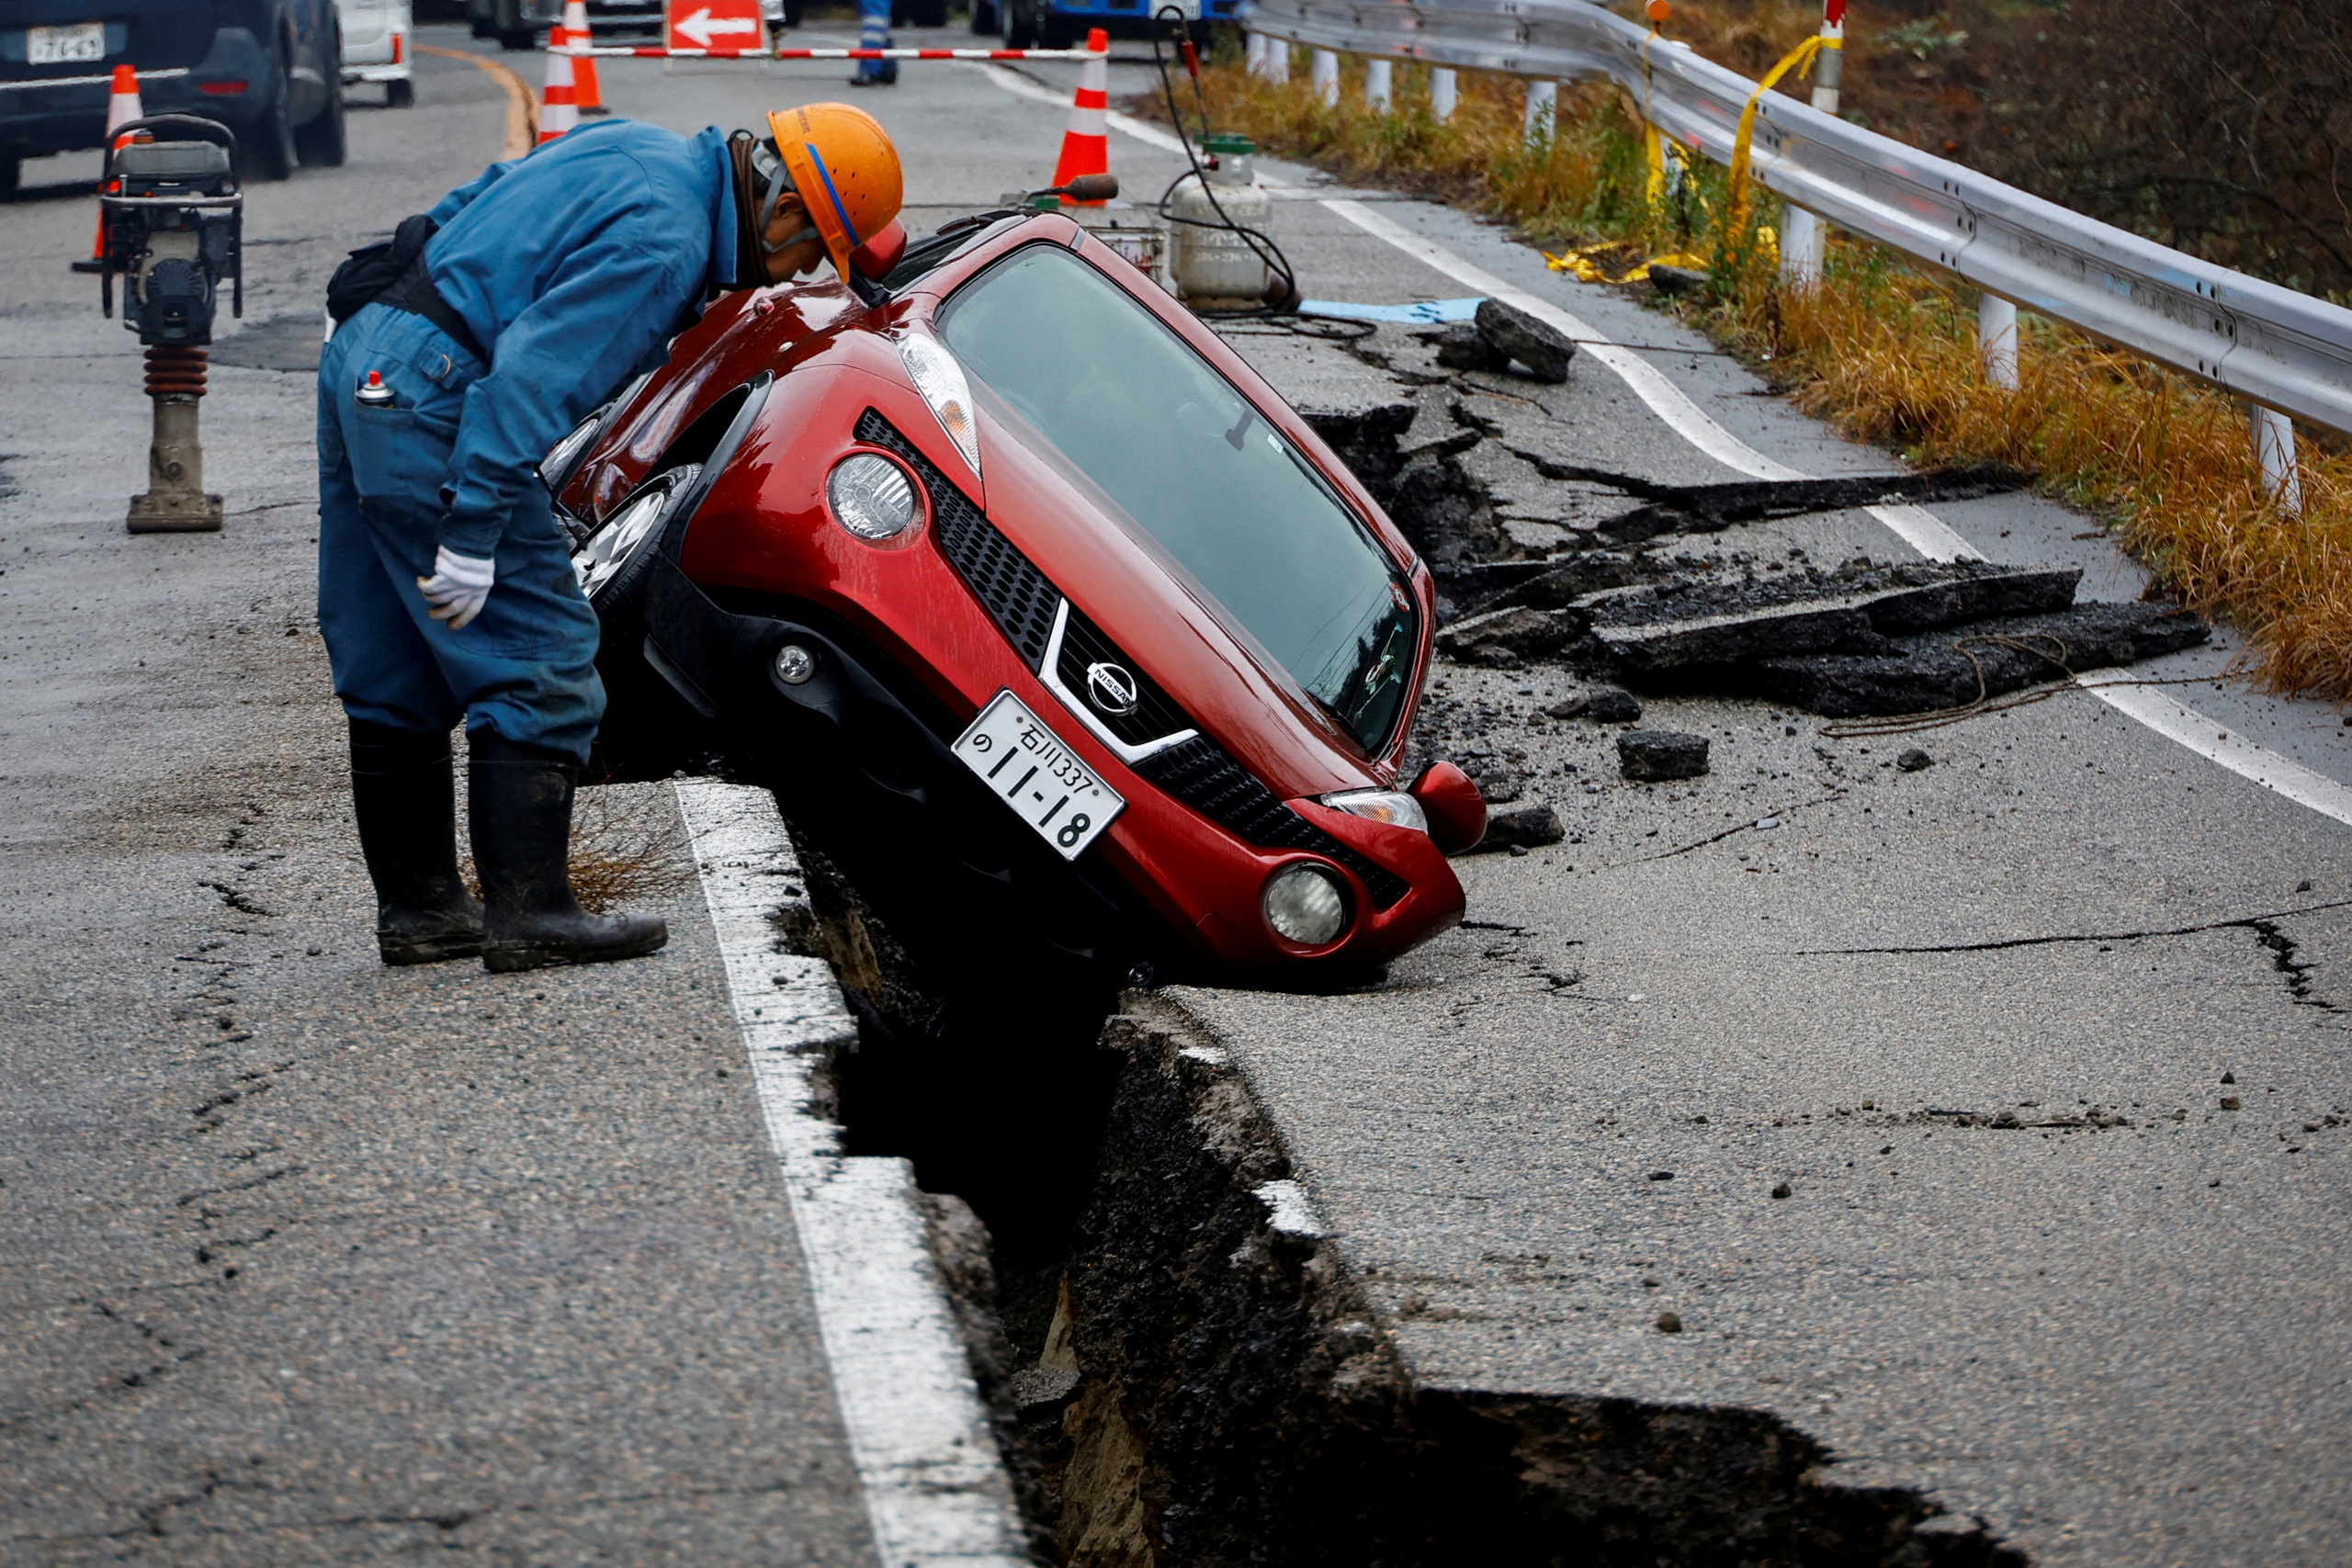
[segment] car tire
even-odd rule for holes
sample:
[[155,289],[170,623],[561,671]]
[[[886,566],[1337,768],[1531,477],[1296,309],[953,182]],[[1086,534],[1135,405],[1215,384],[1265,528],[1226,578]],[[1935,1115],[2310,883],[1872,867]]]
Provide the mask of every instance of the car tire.
[[970,31],[976,35],[986,36],[1001,33],[1003,26],[1000,6],[991,0],[971,0],[969,17]]
[[296,130],[294,135],[298,155],[304,167],[341,167],[347,156],[347,132],[344,95],[339,84],[329,86],[324,105],[309,122]]
[[288,110],[289,85],[282,61],[273,62],[271,90],[266,107],[254,123],[239,130],[236,152],[241,181],[281,181],[289,178],[298,157]]
[[785,25],[787,29],[797,29],[801,25],[805,7],[804,0],[786,0],[783,13]]
[[1009,49],[1021,50],[1037,47],[1037,32],[1033,7],[1029,0],[1002,0],[1005,7],[1004,27],[1005,46]]
[[1037,47],[1051,50],[1065,50],[1074,48],[1084,36],[1085,31],[1079,20],[1045,9],[1041,3],[1039,9],[1044,12],[1037,24]]
[[537,30],[534,28],[525,28],[501,29],[498,34],[499,41],[503,51],[524,51],[535,50],[537,45]]
[[20,161],[14,157],[0,157],[0,199],[11,197],[17,192],[20,183]]
[[945,27],[947,22],[947,0],[909,0],[907,10],[911,27],[926,28],[938,28]]
[[386,102],[389,108],[407,108],[413,107],[414,102],[414,91],[413,82],[406,80],[393,80],[386,84]]

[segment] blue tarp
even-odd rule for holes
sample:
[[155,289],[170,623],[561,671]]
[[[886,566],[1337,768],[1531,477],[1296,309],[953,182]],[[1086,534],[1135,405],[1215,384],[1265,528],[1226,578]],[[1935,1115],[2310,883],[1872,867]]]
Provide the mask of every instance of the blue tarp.
[[1398,305],[1378,305],[1324,300],[1301,300],[1296,313],[1306,316],[1432,325],[1471,321],[1483,299],[1479,298],[1421,301]]

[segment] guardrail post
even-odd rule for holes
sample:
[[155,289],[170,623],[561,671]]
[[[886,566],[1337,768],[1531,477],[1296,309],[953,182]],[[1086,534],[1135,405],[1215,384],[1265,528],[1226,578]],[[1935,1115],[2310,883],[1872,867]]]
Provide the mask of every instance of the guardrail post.
[[1273,85],[1286,85],[1290,79],[1292,45],[1288,39],[1270,35],[1265,38],[1263,52],[1261,61],[1261,74],[1263,80]]
[[1311,82],[1317,95],[1328,107],[1336,107],[1339,101],[1340,86],[1339,57],[1334,51],[1318,49],[1313,51]]
[[1449,68],[1435,68],[1430,71],[1430,86],[1432,117],[1440,122],[1449,121],[1456,107],[1457,86],[1456,72]]
[[1391,107],[1393,93],[1393,74],[1392,62],[1385,59],[1367,60],[1365,66],[1364,96],[1366,108],[1377,112],[1385,112]]
[[2014,303],[1989,293],[1980,293],[1978,321],[1980,353],[1986,381],[1996,387],[2013,391],[2019,387],[2017,312]]
[[[1781,237],[1781,276],[1790,285],[1811,285],[1822,276],[1826,253],[1826,226],[1817,215],[1790,205],[1785,208]],[[1824,44],[1815,60],[1811,107],[1834,117],[1839,114],[1846,0],[1825,0],[1819,35]]]
[[1245,67],[1247,74],[1263,79],[1265,73],[1264,60],[1267,41],[1265,35],[1252,31],[1246,34],[1245,50]]
[[1558,84],[1552,81],[1531,81],[1527,84],[1523,131],[1524,141],[1531,145],[1540,141],[1549,142],[1554,131]]
[[2273,497],[2282,515],[2300,518],[2303,507],[2293,424],[2289,416],[2260,405],[2251,405],[2252,429],[2266,491]]

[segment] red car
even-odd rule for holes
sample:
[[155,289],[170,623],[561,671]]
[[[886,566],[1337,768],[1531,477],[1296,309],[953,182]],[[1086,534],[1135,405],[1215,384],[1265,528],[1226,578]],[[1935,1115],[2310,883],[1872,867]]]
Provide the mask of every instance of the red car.
[[544,469],[606,635],[601,664],[615,699],[602,744],[619,776],[665,773],[681,734],[777,790],[790,817],[920,945],[966,956],[1039,944],[1127,978],[1197,976],[1307,986],[1353,979],[1459,919],[1464,897],[1445,856],[1476,841],[1485,817],[1475,785],[1448,763],[1402,780],[1399,764],[1431,651],[1431,576],[1362,486],[1271,386],[1140,272],[1063,216],[1023,211],[970,218],[910,247],[900,235],[860,254],[861,276],[729,295],[674,343],[667,364],[559,444]]

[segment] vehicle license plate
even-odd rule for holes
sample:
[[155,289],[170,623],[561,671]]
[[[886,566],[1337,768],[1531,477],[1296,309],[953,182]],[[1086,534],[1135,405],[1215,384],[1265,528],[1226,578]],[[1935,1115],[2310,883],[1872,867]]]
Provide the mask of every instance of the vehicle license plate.
[[63,26],[28,28],[27,35],[27,62],[35,65],[103,61],[106,54],[105,25],[100,21]]
[[1124,808],[1125,800],[1095,776],[1035,715],[1008,691],[1000,692],[954,745],[956,755],[1067,861],[1081,853]]

